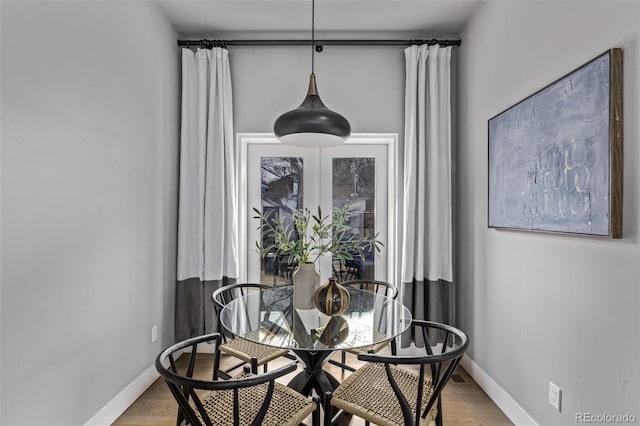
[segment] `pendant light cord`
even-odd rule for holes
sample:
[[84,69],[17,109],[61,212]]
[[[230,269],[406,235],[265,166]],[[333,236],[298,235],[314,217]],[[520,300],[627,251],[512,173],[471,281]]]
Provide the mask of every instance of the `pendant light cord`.
[[312,74],[314,74],[314,67],[315,47],[315,0],[312,0]]

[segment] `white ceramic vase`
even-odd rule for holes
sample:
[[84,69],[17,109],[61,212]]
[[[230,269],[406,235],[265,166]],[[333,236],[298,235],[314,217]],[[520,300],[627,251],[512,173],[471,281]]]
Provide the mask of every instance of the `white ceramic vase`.
[[298,309],[311,309],[315,308],[315,295],[320,283],[320,274],[315,269],[315,263],[304,263],[297,267],[293,274],[293,283],[294,287],[293,291],[294,307]]

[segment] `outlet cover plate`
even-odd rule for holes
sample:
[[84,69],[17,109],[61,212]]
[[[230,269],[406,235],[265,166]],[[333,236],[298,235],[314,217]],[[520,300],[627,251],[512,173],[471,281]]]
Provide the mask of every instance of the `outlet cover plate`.
[[552,382],[549,382],[549,402],[556,410],[560,412],[561,410],[561,400],[562,392],[560,388]]

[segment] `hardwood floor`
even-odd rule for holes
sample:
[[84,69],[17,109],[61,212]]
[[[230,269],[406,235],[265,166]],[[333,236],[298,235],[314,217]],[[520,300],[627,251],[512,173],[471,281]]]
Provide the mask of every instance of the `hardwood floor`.
[[[443,391],[443,412],[445,425],[482,426],[492,426],[513,425],[510,421],[460,366]],[[116,421],[113,425],[141,426],[145,425],[162,426],[174,426],[176,421],[177,404],[170,393],[168,387],[161,378],[152,384]],[[209,377],[211,369],[203,366],[200,371],[196,370],[195,376]],[[331,364],[326,369],[339,379],[341,374],[339,369]],[[283,364],[289,360],[276,360],[269,364],[270,369]],[[347,359],[349,364],[357,367],[359,362],[356,358],[349,355]],[[221,362],[223,368],[232,360],[227,356],[223,354]],[[350,425],[362,425],[365,423],[359,419],[353,419]],[[202,354],[202,360],[211,359],[212,355]],[[282,378],[285,384],[295,373]],[[334,356],[339,357],[339,353]]]

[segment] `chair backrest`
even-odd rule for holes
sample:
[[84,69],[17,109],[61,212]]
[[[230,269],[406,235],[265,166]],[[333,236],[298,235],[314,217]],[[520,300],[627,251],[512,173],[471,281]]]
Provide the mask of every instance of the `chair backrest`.
[[[406,395],[404,395],[395,381],[391,372],[391,365],[417,365],[419,369],[419,378],[415,404],[416,409],[415,414],[425,418],[436,402],[440,411],[440,396],[442,391],[467,350],[469,343],[467,336],[460,330],[452,326],[431,321],[413,320],[410,326],[423,336],[425,344],[424,353],[410,356],[396,355],[388,356],[362,353],[358,355],[358,359],[369,362],[384,364],[387,377],[397,397],[403,412],[405,424],[419,424],[418,418],[413,418],[413,413]],[[426,366],[430,366],[432,392],[426,399],[425,403],[423,399],[425,390],[422,385],[428,377],[426,371]]]
[[389,297],[396,300],[398,293],[397,287],[389,283],[381,281],[371,280],[352,280],[339,283],[345,287],[352,287],[373,292],[379,294]]
[[[245,295],[265,289],[272,288],[271,286],[265,284],[253,283],[237,283],[224,286],[214,291],[212,297],[217,318],[218,324],[220,324],[220,315],[222,310],[227,304],[236,299]],[[231,334],[224,330],[222,332],[222,340],[225,342],[233,337]]]
[[221,287],[213,292],[212,297],[217,314],[219,315],[220,311],[229,303],[236,298],[241,297],[252,292],[256,292],[265,289],[273,288],[270,286],[265,284],[253,283],[236,283]]
[[[165,349],[156,359],[155,365],[157,370],[169,387],[172,394],[178,403],[181,415],[190,425],[213,425],[221,420],[212,419],[212,415],[225,417],[225,424],[239,425],[242,411],[242,418],[251,417],[250,424],[261,424],[266,413],[273,394],[276,378],[283,376],[295,370],[297,366],[295,362],[259,375],[246,374],[242,377],[221,381],[216,381],[194,377],[194,372],[203,370],[199,364],[197,350],[198,345],[209,342],[217,343],[220,338],[219,332],[185,340]],[[232,410],[224,410],[213,413],[206,409],[209,392],[203,395],[202,391],[219,392],[227,392],[226,398],[231,402]],[[266,393],[258,392],[252,392],[253,398],[257,395],[264,395],[258,400],[240,407],[239,391],[254,386],[266,387]],[[188,362],[184,359],[177,359],[181,355],[188,358]],[[207,371],[209,362],[213,365],[213,360],[206,362]],[[190,354],[183,352],[190,349]]]

